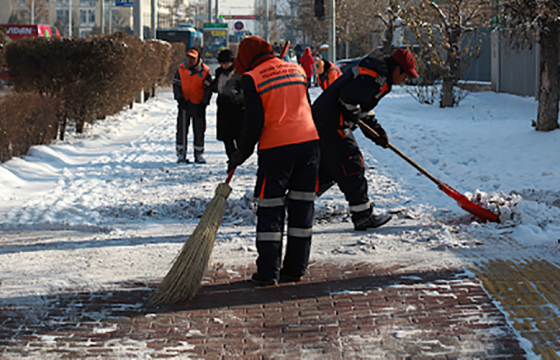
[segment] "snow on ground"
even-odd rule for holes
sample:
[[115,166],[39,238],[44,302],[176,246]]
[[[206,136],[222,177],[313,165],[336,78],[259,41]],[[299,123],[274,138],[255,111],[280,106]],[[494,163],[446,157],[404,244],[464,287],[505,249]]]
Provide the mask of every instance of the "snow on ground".
[[[226,158],[222,143],[215,140],[216,101],[209,106],[206,139],[206,164],[176,164],[175,159],[175,129],[176,105],[170,93],[163,93],[145,103],[87,127],[83,135],[68,134],[66,140],[32,148],[27,156],[13,159],[0,165],[0,303],[16,299],[22,302],[42,301],[38,296],[71,288],[94,290],[107,289],[128,281],[157,281],[164,276],[184,242],[196,226],[217,185],[226,179]],[[387,131],[391,143],[437,178],[464,194],[478,195],[480,203],[491,202],[504,219],[501,224],[480,222],[464,211],[432,182],[391,151],[376,146],[355,131],[366,162],[370,196],[378,212],[389,211],[395,216],[387,225],[375,231],[354,232],[348,218],[344,196],[334,187],[316,201],[316,222],[311,259],[315,261],[344,261],[397,262],[413,267],[427,269],[461,264],[465,259],[461,251],[493,251],[486,244],[488,240],[507,236],[520,246],[499,250],[501,256],[514,256],[528,249],[536,249],[556,263],[560,236],[560,161],[560,130],[547,133],[536,132],[530,125],[536,114],[537,102],[531,98],[488,92],[470,94],[457,108],[442,109],[418,103],[399,86],[376,107],[378,119]],[[253,192],[257,158],[254,154],[235,174],[222,225],[217,236],[212,262],[231,264],[252,264],[256,259]],[[320,90],[314,87],[311,98],[316,98]],[[192,133],[189,156],[192,162]]]

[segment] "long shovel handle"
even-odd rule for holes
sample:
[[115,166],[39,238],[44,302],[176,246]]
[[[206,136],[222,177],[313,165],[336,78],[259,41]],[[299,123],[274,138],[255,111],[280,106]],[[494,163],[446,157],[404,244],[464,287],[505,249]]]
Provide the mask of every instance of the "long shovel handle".
[[[448,187],[438,179],[432,175],[427,171],[408,157],[398,149],[389,142],[388,147],[410,164],[427,177],[431,180],[439,186],[437,187],[443,188]],[[369,131],[376,136],[380,136],[377,132],[368,125],[361,120],[359,120],[360,125],[364,127]]]

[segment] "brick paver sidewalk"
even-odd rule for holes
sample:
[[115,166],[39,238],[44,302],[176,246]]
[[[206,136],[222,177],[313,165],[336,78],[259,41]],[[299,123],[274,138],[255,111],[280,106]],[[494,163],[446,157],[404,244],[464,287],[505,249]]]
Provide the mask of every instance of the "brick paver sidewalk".
[[71,292],[44,297],[42,303],[34,306],[22,306],[15,304],[0,309],[0,358],[15,358],[91,358],[114,359],[145,358],[200,358],[209,359],[234,358],[336,359],[341,358],[438,359],[463,358],[524,359],[525,354],[512,327],[507,324],[505,317],[487,295],[473,273],[455,269],[410,272],[397,268],[383,268],[365,263],[348,265],[318,264],[310,265],[309,276],[301,283],[283,283],[278,286],[257,288],[248,281],[255,267],[214,267],[208,270],[205,284],[192,301],[171,306],[151,308],[143,307],[153,287],[134,283],[122,284],[122,289],[108,292],[89,293]]

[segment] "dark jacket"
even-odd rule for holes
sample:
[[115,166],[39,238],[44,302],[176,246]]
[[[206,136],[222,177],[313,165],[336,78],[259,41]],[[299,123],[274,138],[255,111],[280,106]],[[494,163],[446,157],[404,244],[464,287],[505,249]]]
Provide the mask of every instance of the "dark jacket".
[[356,67],[344,74],[318,97],[312,105],[313,117],[320,134],[324,131],[336,131],[349,128],[354,129],[359,120],[373,117],[370,112],[378,103],[382,97],[391,91],[392,85],[392,74],[388,71],[386,61],[377,59],[370,56],[363,59]]
[[243,100],[240,83],[241,75],[233,71],[233,66],[227,69],[220,67],[216,70],[215,78],[211,86],[212,91],[218,93],[217,104],[217,140],[237,139],[241,133],[243,124]]
[[[177,70],[174,77],[173,82],[173,87],[174,99],[180,103],[185,101],[184,98],[181,85],[181,78],[178,70]],[[212,94],[212,92],[209,86],[207,87],[205,86],[204,94],[201,103],[198,105],[191,104],[189,105],[200,106],[204,108],[209,104]],[[201,58],[199,58],[197,64],[190,69],[191,75],[203,72],[203,62]],[[212,80],[211,72],[210,71],[205,79],[211,82]],[[185,68],[187,68],[186,61],[182,64],[178,66]]]

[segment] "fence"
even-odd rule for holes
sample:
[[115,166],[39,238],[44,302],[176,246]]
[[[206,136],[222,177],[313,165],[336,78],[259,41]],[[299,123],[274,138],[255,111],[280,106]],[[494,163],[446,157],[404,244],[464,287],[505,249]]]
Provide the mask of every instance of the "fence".
[[532,47],[527,46],[521,49],[514,49],[503,30],[497,29],[491,33],[491,42],[492,82],[491,89],[496,92],[502,92],[525,96],[538,96],[540,56],[540,47],[537,41],[534,42]]
[[491,41],[490,36],[491,32],[490,29],[483,28],[476,31],[465,34],[462,39],[465,44],[474,44],[480,42],[482,52],[479,58],[471,60],[467,67],[462,71],[461,80],[481,82],[490,82],[492,69],[491,66]]

